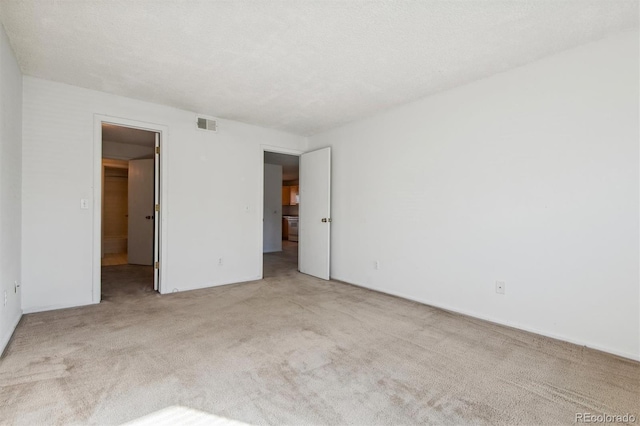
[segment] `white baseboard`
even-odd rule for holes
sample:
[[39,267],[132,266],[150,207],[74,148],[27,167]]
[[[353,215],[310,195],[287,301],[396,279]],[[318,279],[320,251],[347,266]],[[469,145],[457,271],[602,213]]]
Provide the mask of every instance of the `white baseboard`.
[[462,310],[449,305],[437,303],[396,292],[389,291],[354,283],[335,277],[331,277],[331,279],[343,282],[347,284],[390,295],[398,297],[441,309],[475,318],[497,324],[506,326],[547,337],[596,350],[636,361],[640,361],[640,353],[638,354],[620,351],[604,346],[562,335],[548,332],[517,323],[497,319],[471,311]]
[[20,312],[20,313],[14,321],[10,328],[8,334],[7,332],[5,336],[4,335],[0,341],[0,356],[3,354],[6,348],[14,333],[16,328],[22,317],[22,312]]
[[162,291],[161,294],[166,294],[203,289],[216,287],[234,284],[238,284],[262,280],[262,276],[254,276],[242,278],[238,280],[218,282],[219,283],[206,283],[199,285],[187,287],[177,288],[171,289],[167,289],[167,291]]
[[100,303],[98,302],[88,302],[90,303],[69,304],[65,304],[53,305],[37,307],[30,307],[23,310],[23,314],[28,314],[56,310],[72,308],[92,305]]

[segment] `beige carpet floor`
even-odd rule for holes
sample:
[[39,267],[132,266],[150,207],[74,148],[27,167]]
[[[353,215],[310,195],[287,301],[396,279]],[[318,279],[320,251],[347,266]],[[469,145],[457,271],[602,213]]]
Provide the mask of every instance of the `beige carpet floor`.
[[0,362],[0,424],[118,424],[176,404],[251,424],[350,424],[359,425],[446,424],[573,424],[577,413],[640,414],[640,363],[591,350],[337,282],[325,282],[295,272],[295,254],[290,247],[286,253],[265,255],[265,280],[161,296],[151,291],[149,267],[113,266],[103,268],[103,301],[100,305],[25,315],[4,358]]

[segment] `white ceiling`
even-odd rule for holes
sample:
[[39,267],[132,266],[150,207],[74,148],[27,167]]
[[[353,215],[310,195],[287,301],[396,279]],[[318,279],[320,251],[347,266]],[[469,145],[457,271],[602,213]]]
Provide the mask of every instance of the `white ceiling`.
[[24,74],[173,106],[206,114],[309,135],[448,88],[454,87],[638,25],[638,0],[589,0],[383,1],[259,0],[207,1],[104,0],[100,1],[1,0],[1,17]]

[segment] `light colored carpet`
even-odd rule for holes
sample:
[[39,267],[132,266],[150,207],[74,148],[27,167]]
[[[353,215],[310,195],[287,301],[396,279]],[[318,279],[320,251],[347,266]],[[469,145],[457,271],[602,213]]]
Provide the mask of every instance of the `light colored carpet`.
[[149,268],[132,266],[104,267],[104,301],[100,305],[26,315],[18,328],[4,360],[0,361],[0,424],[111,424],[129,421],[169,406],[180,405],[251,424],[394,424],[574,424],[575,413],[632,413],[640,417],[640,364],[592,350],[477,320],[338,282],[325,282],[297,273],[292,265],[296,258],[290,247],[286,253],[265,255],[265,280],[160,296],[151,290]]
[[123,424],[123,426],[173,426],[177,425],[200,426],[247,426],[246,423],[243,423],[216,416],[208,413],[179,406],[171,406],[163,409],[135,420]]

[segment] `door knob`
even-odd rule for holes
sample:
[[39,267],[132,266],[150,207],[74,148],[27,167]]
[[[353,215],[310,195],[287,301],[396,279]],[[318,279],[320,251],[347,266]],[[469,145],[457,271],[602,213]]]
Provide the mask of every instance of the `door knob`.
[[152,219],[152,216],[146,216],[146,219]]
[[322,218],[321,222],[322,221],[324,223],[331,222],[331,218]]

